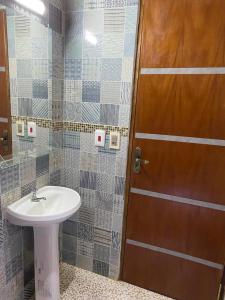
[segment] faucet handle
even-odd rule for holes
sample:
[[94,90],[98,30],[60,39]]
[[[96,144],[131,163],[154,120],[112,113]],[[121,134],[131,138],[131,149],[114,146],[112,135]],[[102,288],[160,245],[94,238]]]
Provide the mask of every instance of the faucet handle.
[[33,194],[36,195],[37,191],[36,185],[33,189]]

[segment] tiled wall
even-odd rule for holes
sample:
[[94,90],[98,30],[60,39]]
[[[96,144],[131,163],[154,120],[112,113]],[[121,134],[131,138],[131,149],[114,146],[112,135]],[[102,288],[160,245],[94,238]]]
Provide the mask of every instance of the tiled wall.
[[[86,123],[94,128],[103,125],[116,126],[123,132],[127,132],[129,127],[132,85],[134,57],[137,25],[138,0],[65,0],[65,71],[64,94],[64,121]],[[121,150],[109,150],[109,135],[104,148],[98,148],[94,146],[94,133],[79,130],[79,123],[77,131],[64,130],[63,136],[64,158],[64,166],[62,172],[62,185],[76,189],[81,194],[82,206],[78,213],[63,224],[63,257],[64,261],[109,277],[117,279],[119,274],[120,260],[125,178],[128,144],[128,137],[125,133],[121,139]]]
[[[120,259],[125,176],[127,155],[129,122],[131,99],[133,68],[137,18],[137,0],[50,0],[47,19],[35,21],[26,11],[25,16],[12,12],[8,15],[8,26],[12,37],[9,41],[11,90],[13,115],[39,118],[38,136],[34,143],[39,144],[52,144],[58,147],[49,157],[45,156],[13,164],[6,169],[0,170],[1,186],[0,193],[1,207],[0,238],[0,295],[9,300],[23,299],[24,266],[22,246],[22,229],[8,224],[5,218],[5,208],[10,202],[18,199],[29,192],[35,184],[39,187],[46,184],[63,185],[76,189],[81,193],[82,203],[81,210],[63,225],[63,259],[68,262],[103,275],[118,278]],[[94,129],[107,125],[107,131],[117,129],[122,133],[121,142],[121,149],[117,151],[109,149],[109,135],[105,147],[100,149],[94,146]],[[20,139],[21,146],[26,147],[32,141]],[[11,4],[11,0],[0,0],[0,3]],[[48,46],[46,51],[42,42],[42,36]],[[46,126],[44,120],[49,121],[52,126]],[[48,28],[39,24],[50,24]],[[63,1],[65,5],[65,15],[63,11]],[[65,44],[64,41],[64,28],[65,24]],[[31,246],[30,254],[34,251]],[[25,249],[29,250],[29,243]]]
[[[12,115],[17,116],[38,118],[37,139],[17,138],[14,131],[13,139],[18,141],[19,149],[26,149],[32,145],[47,146],[51,144],[61,147],[62,133],[53,126],[45,126],[45,121],[59,121],[62,116],[61,110],[63,98],[63,79],[64,70],[63,61],[62,0],[55,0],[45,1],[47,8],[46,18],[42,20],[38,19],[29,13],[18,8],[14,9],[13,0],[0,0],[0,4],[7,5],[7,19],[8,25],[11,99],[12,107]],[[32,233],[27,227],[26,229],[11,225],[6,220],[5,207],[30,192],[35,185],[39,187],[49,184],[60,185],[61,160],[60,149],[55,149],[50,155],[46,154],[32,159],[18,160],[16,159],[0,166],[0,203],[1,207],[0,214],[0,299],[17,300],[24,299],[23,290],[25,282],[32,279],[33,253]]]

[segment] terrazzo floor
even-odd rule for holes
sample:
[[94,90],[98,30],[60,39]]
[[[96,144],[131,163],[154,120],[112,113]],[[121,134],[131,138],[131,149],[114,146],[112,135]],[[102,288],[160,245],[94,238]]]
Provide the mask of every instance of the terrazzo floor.
[[120,281],[115,281],[110,279],[76,267],[63,263],[61,266],[61,300],[127,300],[171,300],[171,299],[137,287]]

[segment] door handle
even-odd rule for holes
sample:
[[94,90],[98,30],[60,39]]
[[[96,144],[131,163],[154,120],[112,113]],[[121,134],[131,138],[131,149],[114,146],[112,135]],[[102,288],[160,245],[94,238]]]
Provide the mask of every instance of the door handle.
[[4,136],[0,137],[0,142],[5,145],[6,144],[8,143],[8,131],[7,130],[3,130],[3,135]]
[[141,158],[142,152],[141,148],[140,147],[136,147],[135,151],[134,160],[134,165],[133,169],[136,174],[139,174],[141,170],[141,166],[143,165],[147,165],[151,162],[148,160],[146,160]]

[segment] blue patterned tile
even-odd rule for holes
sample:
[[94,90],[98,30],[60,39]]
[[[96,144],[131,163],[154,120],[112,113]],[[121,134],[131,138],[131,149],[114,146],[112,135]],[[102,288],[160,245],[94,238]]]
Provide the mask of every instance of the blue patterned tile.
[[110,248],[106,246],[99,244],[95,243],[94,246],[94,259],[103,261],[104,262],[109,263],[110,252]]
[[68,121],[79,122],[81,121],[81,104],[79,103],[75,103],[70,101],[63,103],[63,113],[64,121]]
[[98,156],[98,173],[103,174],[110,174],[114,175],[115,173],[115,164],[116,160],[114,156],[106,154],[101,154],[101,152]]
[[106,0],[84,0],[84,9],[91,10],[99,9],[100,8],[104,8],[104,1]]
[[71,265],[76,265],[76,260],[77,256],[75,252],[73,251],[69,251],[63,248],[62,252],[62,256],[63,262],[67,263]]
[[108,174],[97,174],[97,184],[96,189],[101,192],[104,192],[109,194],[113,194],[115,189],[115,179],[112,175]]
[[56,186],[60,186],[61,180],[61,170],[57,170],[53,172],[50,174],[50,185]]
[[76,252],[74,251],[76,251],[77,243],[77,239],[76,237],[72,235],[68,235],[64,233],[63,238],[63,248],[67,250],[68,251]]
[[132,87],[132,84],[129,82],[122,82],[121,91],[121,104],[123,104],[130,105],[132,97],[131,91]]
[[78,190],[79,186],[79,181],[80,183],[79,176],[79,171],[75,166],[74,164],[71,164],[71,167],[66,169],[64,169],[62,170],[61,183],[60,185],[64,186],[74,190]]
[[79,193],[81,197],[83,205],[86,207],[91,208],[95,208],[96,206],[96,197],[95,190],[91,190],[83,188],[80,187],[79,189]]
[[78,255],[77,258],[77,267],[83,269],[87,270],[91,272],[92,272],[93,266],[93,259],[94,258],[83,255]]
[[79,222],[91,225],[92,226],[94,226],[95,214],[95,210],[92,208],[90,208],[83,206],[79,209]]
[[97,58],[84,58],[82,62],[82,78],[83,80],[92,81],[99,81],[101,76],[101,60]]
[[29,117],[33,116],[33,112],[32,99],[26,98],[18,98],[18,110],[19,116],[29,116]]
[[16,38],[21,39],[25,38],[29,38],[31,35],[31,18],[30,18],[24,14],[16,14],[15,17],[15,32]]
[[48,84],[47,80],[33,80],[33,98],[46,99],[48,99]]
[[63,233],[68,234],[66,235],[71,235],[75,237],[79,236],[78,235],[78,223],[70,220],[65,220],[67,221],[63,222]]
[[129,127],[130,125],[130,105],[120,105],[119,120],[119,126],[124,127]]
[[19,185],[19,165],[14,165],[16,166],[12,166],[0,170],[0,180],[1,194],[7,193],[8,192],[18,187]]
[[36,176],[38,177],[48,173],[49,171],[49,155],[47,154],[48,155],[41,156],[36,158]]
[[115,179],[115,194],[118,195],[122,195],[124,194],[125,186],[125,178],[116,176]]
[[48,113],[49,115],[49,104],[48,100],[42,99],[33,99],[33,115],[34,117],[43,118],[47,118],[49,117]]
[[111,247],[110,263],[111,265],[118,266],[120,265],[120,250],[115,249]]
[[47,59],[48,57],[48,47],[46,47],[46,40],[42,38],[32,38],[32,58],[35,59]]
[[32,98],[32,79],[18,79],[17,81],[18,93],[18,97],[25,98]]
[[87,224],[79,223],[78,226],[78,235],[79,239],[81,239],[89,242],[93,241],[94,237],[94,228],[91,226]]
[[97,174],[95,172],[81,171],[80,172],[80,187],[89,189],[94,190],[96,190],[97,181],[96,183],[97,178]]
[[82,88],[82,101],[85,102],[100,102],[100,82],[92,81],[83,81]]
[[0,212],[0,248],[1,250],[4,242],[4,231],[3,226],[4,228],[3,222],[4,224],[2,217],[2,212]]
[[[84,32],[90,32],[92,35],[101,34],[104,32],[104,17],[103,10],[86,10],[84,14]],[[93,0],[92,1],[93,3]]]
[[109,273],[109,264],[108,264],[104,262],[99,261],[94,259],[93,264],[93,272],[94,272],[100,275],[108,277]]
[[15,22],[14,17],[7,16],[7,31],[8,37],[14,37],[15,35]]
[[17,62],[17,74],[18,78],[31,78],[32,76],[32,70],[31,66],[32,68],[31,60],[27,59],[18,59]]
[[94,230],[94,242],[107,246],[110,246],[112,241],[111,242],[112,236],[112,235],[111,231],[106,229],[100,228],[95,227]]
[[100,121],[100,104],[94,103],[82,103],[82,114],[81,121],[85,123],[96,124],[98,124]]
[[124,7],[126,4],[126,0],[105,0],[105,8],[120,7]]
[[90,242],[82,239],[78,239],[78,243],[77,246],[78,250],[78,254],[82,256],[90,257],[91,260],[93,257],[93,247],[94,247],[92,239]]
[[103,34],[95,34],[94,36],[95,42],[93,43],[90,42],[90,33],[85,33],[85,34],[83,38],[83,58],[86,59],[94,58],[98,58],[102,57],[103,53]]
[[74,80],[79,80],[81,79],[82,69],[82,61],[79,59],[66,59],[65,62],[65,79]]
[[102,59],[102,80],[105,81],[119,81],[121,80],[122,64],[122,60],[118,58],[113,58],[111,59]]
[[9,283],[12,279],[13,278],[23,269],[22,264],[22,255],[19,255],[15,257],[5,265],[5,271],[6,279],[6,283]]
[[129,6],[125,8],[125,31],[126,33],[131,32],[135,33],[137,28],[137,16],[138,10],[137,6]]
[[135,53],[136,41],[136,34],[134,33],[127,33],[125,34],[124,49],[124,55],[129,57],[133,57]]
[[100,113],[100,123],[106,125],[112,125],[116,126],[118,125],[119,117],[119,105],[107,104],[101,104]]
[[124,207],[124,198],[123,196],[115,195],[114,194],[113,206],[113,210],[114,214],[123,215]]
[[140,0],[126,0],[126,6],[138,6],[140,2]]
[[96,191],[96,196],[97,204],[96,208],[99,209],[111,212],[113,211],[113,194],[110,194],[103,192]]
[[124,31],[124,27],[125,17],[124,8],[122,7],[120,8],[111,8],[107,9],[107,7],[104,11],[104,29],[105,33],[123,33]]
[[120,250],[121,242],[121,236],[119,232],[112,231],[112,248],[118,250]]
[[34,181],[21,187],[21,197],[23,197],[29,194],[33,191],[34,191],[34,190],[36,186],[36,181]]
[[11,38],[9,38],[8,41],[8,54],[9,58],[15,58],[15,39]]
[[103,228],[109,230],[113,229],[112,228],[112,213],[108,211],[100,209],[96,209],[95,212],[95,226],[99,228]]
[[[21,227],[19,226],[14,225],[10,223],[7,219],[4,219],[3,222],[3,226],[4,238],[5,236],[4,241],[6,241],[6,240],[11,238],[18,237],[21,233]],[[17,246],[19,249],[19,245],[17,242],[16,245],[14,243],[12,247]],[[17,236],[16,235],[17,233]]]
[[104,81],[101,86],[101,103],[106,104],[119,104],[120,102],[121,84],[120,82]]
[[104,58],[121,58],[123,57],[124,39],[124,34],[122,33],[107,33],[109,34],[104,34],[103,47],[103,54]]
[[76,132],[71,132],[67,131],[63,133],[63,147],[76,149],[80,149],[80,133]]
[[32,75],[33,79],[41,79],[46,80],[50,77],[49,74],[49,63],[48,59],[34,59],[36,60],[32,60]]

